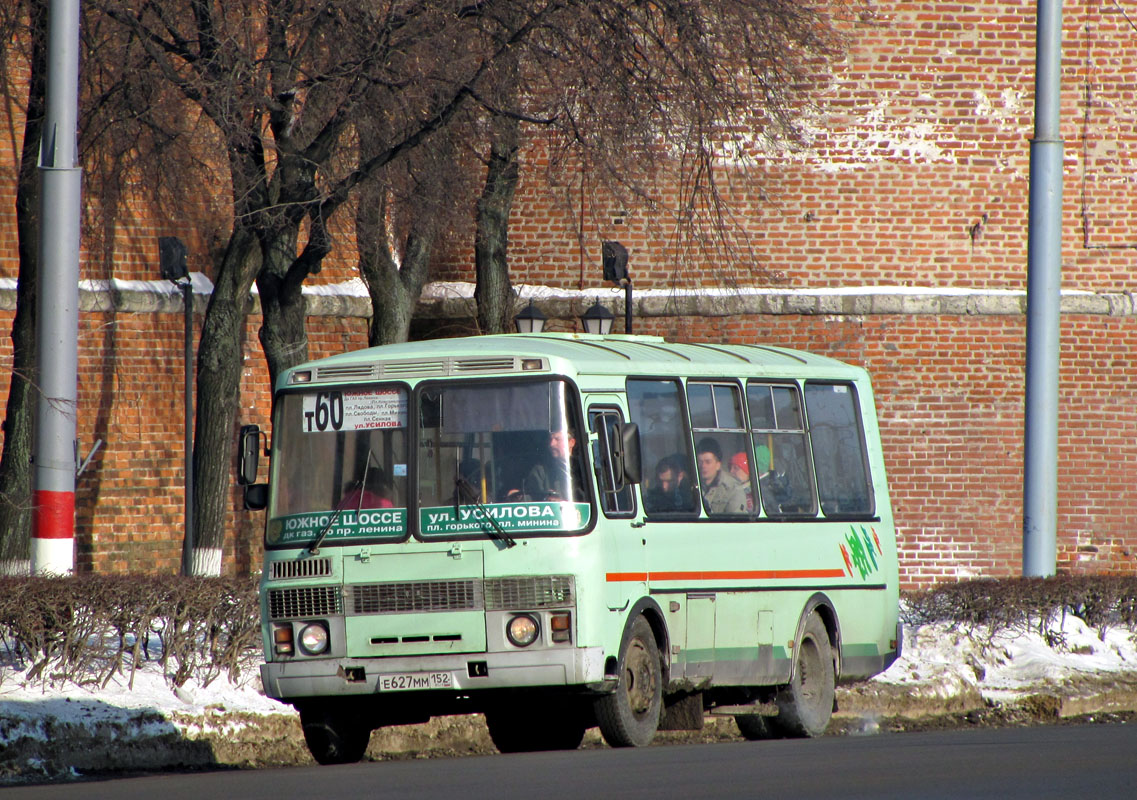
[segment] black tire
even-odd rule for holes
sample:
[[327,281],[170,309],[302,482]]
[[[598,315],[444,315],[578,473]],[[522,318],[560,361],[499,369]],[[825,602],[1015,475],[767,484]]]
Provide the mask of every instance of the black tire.
[[835,668],[827,629],[820,615],[815,610],[808,617],[795,650],[793,677],[790,683],[779,691],[776,700],[780,714],[765,720],[775,735],[789,737],[820,737],[827,727],[832,713],[835,695]]
[[619,680],[614,693],[600,697],[594,707],[596,720],[605,741],[613,747],[646,746],[651,743],[658,727],[662,705],[662,665],[659,649],[651,626],[641,615],[632,623],[621,655]]
[[358,762],[363,756],[370,740],[371,728],[344,709],[335,709],[317,705],[300,707],[300,719],[305,740],[314,759],[321,765],[345,764]]
[[587,727],[582,714],[571,708],[556,705],[550,709],[542,709],[538,707],[521,710],[510,708],[491,709],[484,714],[490,737],[497,749],[502,753],[532,752],[555,750],[576,750],[580,745]]
[[741,734],[746,740],[755,741],[777,738],[777,734],[771,727],[769,723],[769,717],[757,715],[735,715],[735,721]]

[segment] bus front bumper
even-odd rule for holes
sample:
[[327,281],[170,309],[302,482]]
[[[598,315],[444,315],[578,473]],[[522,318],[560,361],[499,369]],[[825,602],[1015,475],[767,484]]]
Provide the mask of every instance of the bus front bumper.
[[408,658],[349,658],[301,659],[265,663],[260,667],[265,694],[286,701],[302,697],[361,695],[422,689],[438,689],[463,693],[475,691],[527,687],[561,687],[576,686],[597,691],[612,690],[616,678],[604,674],[604,651],[600,648],[559,648],[544,650],[458,654]]

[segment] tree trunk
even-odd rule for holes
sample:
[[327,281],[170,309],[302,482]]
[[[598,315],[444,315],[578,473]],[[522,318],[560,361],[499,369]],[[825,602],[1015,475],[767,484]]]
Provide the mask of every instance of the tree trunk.
[[519,121],[515,118],[497,114],[492,121],[492,140],[485,187],[477,205],[475,252],[476,287],[474,295],[477,306],[478,325],[482,333],[504,333],[512,329],[513,305],[514,297],[509,277],[507,256],[509,215],[519,177],[518,151],[519,147]]
[[303,279],[295,280],[289,277],[289,268],[297,260],[296,247],[298,232],[293,226],[261,233],[262,266],[256,278],[262,313],[262,323],[258,334],[268,367],[270,387],[275,387],[277,378],[283,371],[308,359],[306,329],[307,303],[302,291]]
[[220,576],[226,517],[231,494],[230,470],[235,450],[235,427],[239,406],[244,330],[251,303],[249,293],[260,264],[261,251],[256,238],[249,230],[237,227],[231,235],[205,315],[198,349],[197,400],[193,466],[194,512],[194,542],[191,574],[195,576]]
[[412,317],[429,271],[429,263],[436,230],[431,221],[419,217],[414,229],[408,234],[401,267],[396,262],[390,249],[385,207],[374,191],[364,192],[356,216],[356,227],[361,277],[368,289],[372,312],[368,333],[369,345],[374,346],[407,341]]
[[32,20],[32,60],[16,199],[18,253],[17,306],[12,329],[13,361],[4,422],[4,445],[0,463],[0,573],[25,573],[30,566],[30,538],[34,435],[35,391],[35,327],[38,275],[39,185],[37,166],[44,111],[45,72],[46,2],[27,3]]

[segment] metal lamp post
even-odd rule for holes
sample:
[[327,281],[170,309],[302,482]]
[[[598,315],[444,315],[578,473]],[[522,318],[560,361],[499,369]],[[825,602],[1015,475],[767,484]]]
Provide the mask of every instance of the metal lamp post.
[[159,237],[160,272],[163,279],[169,280],[181,289],[183,296],[185,326],[184,331],[184,372],[185,482],[185,530],[182,557],[182,574],[188,576],[192,574],[194,527],[193,502],[193,310],[192,283],[189,278],[186,263],[187,250],[183,242],[175,237]]

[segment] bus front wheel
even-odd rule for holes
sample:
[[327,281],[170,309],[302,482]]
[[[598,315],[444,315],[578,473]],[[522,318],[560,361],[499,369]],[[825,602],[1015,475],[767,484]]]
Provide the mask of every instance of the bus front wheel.
[[530,752],[556,750],[574,750],[580,746],[587,726],[583,716],[577,709],[565,704],[552,703],[536,714],[532,708],[519,709],[507,707],[501,707],[485,711],[485,720],[490,737],[500,753]]
[[835,670],[831,646],[826,627],[820,615],[814,610],[807,619],[795,655],[795,666],[791,682],[780,691],[776,699],[779,714],[764,721],[778,735],[789,737],[816,737],[823,734],[831,717],[835,695]]
[[601,697],[596,701],[595,710],[596,720],[605,741],[613,747],[646,746],[652,741],[658,727],[662,702],[662,670],[660,654],[654,634],[647,620],[641,615],[633,623],[621,654],[619,679],[615,692]]
[[312,705],[300,707],[300,719],[306,743],[314,759],[321,765],[345,764],[358,762],[363,756],[369,743],[371,728],[359,722],[357,718],[345,709],[334,708],[321,705]]

